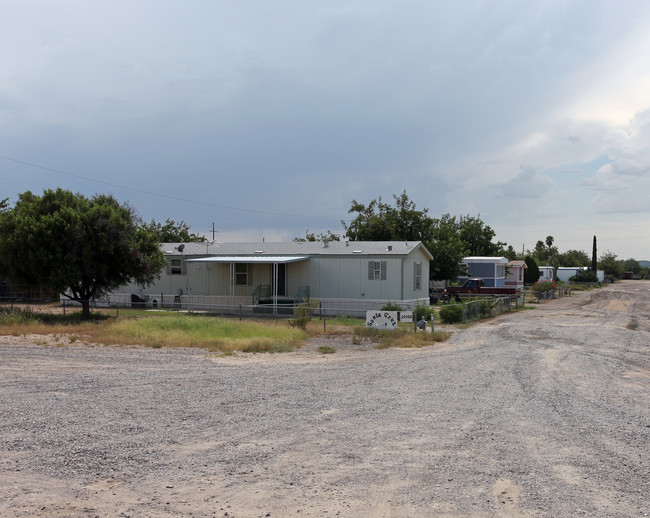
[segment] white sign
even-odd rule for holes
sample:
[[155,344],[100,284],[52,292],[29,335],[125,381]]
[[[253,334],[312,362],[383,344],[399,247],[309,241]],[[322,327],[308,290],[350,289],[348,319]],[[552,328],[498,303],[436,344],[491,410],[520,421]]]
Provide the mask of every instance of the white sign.
[[399,318],[400,322],[411,323],[413,322],[413,312],[411,311],[401,311],[399,315]]
[[366,318],[366,326],[381,329],[389,329],[393,330],[397,328],[398,317],[396,311],[367,311]]

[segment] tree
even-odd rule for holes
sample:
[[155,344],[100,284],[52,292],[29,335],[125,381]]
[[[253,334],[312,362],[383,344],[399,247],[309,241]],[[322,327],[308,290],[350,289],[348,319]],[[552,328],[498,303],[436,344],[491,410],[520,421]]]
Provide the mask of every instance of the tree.
[[111,196],[98,194],[90,198],[61,189],[44,191],[41,197],[28,191],[20,195],[14,208],[0,215],[0,262],[13,279],[49,288],[81,304],[84,317],[88,319],[90,300],[129,282],[147,285],[155,279],[166,264],[165,257],[159,249],[157,235],[139,225],[132,209],[120,204]]
[[536,259],[537,263],[543,265],[547,264],[557,269],[559,265],[558,258],[558,250],[557,246],[554,246],[554,238],[550,235],[546,237],[545,241],[540,240],[536,243],[535,248],[530,254]]
[[589,266],[590,262],[588,255],[584,251],[578,250],[568,250],[568,251],[561,253],[557,255],[558,266],[564,267],[583,266]]
[[146,230],[155,234],[159,243],[177,243],[200,242],[205,242],[207,238],[194,233],[190,233],[190,226],[183,221],[177,222],[168,218],[164,224],[159,223],[152,219],[151,223],[142,223],[141,226]]
[[538,266],[535,260],[532,256],[528,255],[525,258],[525,262],[527,266],[524,272],[524,282],[527,284],[533,284],[539,280],[540,275],[540,271]]
[[428,215],[428,208],[421,211],[416,209],[415,203],[408,199],[405,190],[400,196],[394,195],[395,207],[381,201],[381,197],[377,200],[373,199],[367,206],[353,199],[348,214],[357,213],[356,217],[348,225],[342,220],[342,224],[345,229],[345,234],[350,240],[357,241],[423,240],[430,231],[432,220]]
[[624,261],[623,262],[623,267],[625,272],[632,272],[635,274],[640,274],[641,270],[641,266],[639,262],[633,258],[631,258]]
[[460,273],[460,265],[463,258],[466,254],[466,244],[461,240],[458,222],[455,217],[447,213],[432,221],[431,232],[425,241],[425,245],[432,255],[433,259],[430,264],[430,278],[437,281],[456,279]]
[[507,249],[503,251],[503,255],[511,261],[517,260],[521,257],[520,256],[517,252],[512,245],[508,245]]
[[329,241],[340,241],[340,236],[334,233],[330,230],[318,234],[318,235],[312,232],[311,234],[307,228],[304,238],[295,237],[293,240],[295,242],[304,242]]
[[624,272],[624,266],[622,262],[617,260],[617,255],[612,252],[608,250],[600,256],[599,260],[600,268],[604,271],[604,275],[611,280],[617,279],[621,278]]
[[463,216],[458,219],[446,213],[438,219],[431,218],[428,214],[428,209],[418,210],[404,190],[400,196],[394,195],[395,207],[383,202],[381,198],[372,200],[367,206],[353,199],[348,213],[356,215],[348,226],[342,219],[347,237],[352,240],[365,241],[384,241],[395,240],[422,241],[433,257],[430,267],[430,278],[436,280],[447,280],[457,278],[460,272],[460,264],[464,256],[475,255],[491,255],[502,254],[505,243],[500,242],[492,243],[495,232],[478,217]]
[[593,239],[592,255],[591,264],[591,270],[595,272],[597,272],[597,242],[596,237],[594,234]]
[[494,230],[480,219],[480,215],[476,217],[468,216],[461,216],[459,220],[459,227],[460,237],[466,246],[465,255],[470,256],[494,256],[503,254],[506,243],[499,241],[493,243],[492,241],[496,234]]

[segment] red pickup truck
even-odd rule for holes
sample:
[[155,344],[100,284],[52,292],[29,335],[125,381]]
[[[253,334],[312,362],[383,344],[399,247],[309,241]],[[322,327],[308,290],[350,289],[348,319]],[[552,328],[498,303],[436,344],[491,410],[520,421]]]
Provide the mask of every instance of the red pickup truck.
[[517,288],[505,287],[485,287],[483,279],[472,278],[474,279],[469,279],[461,286],[453,286],[447,287],[444,291],[445,298],[454,298],[459,299],[464,297],[477,296],[517,295]]

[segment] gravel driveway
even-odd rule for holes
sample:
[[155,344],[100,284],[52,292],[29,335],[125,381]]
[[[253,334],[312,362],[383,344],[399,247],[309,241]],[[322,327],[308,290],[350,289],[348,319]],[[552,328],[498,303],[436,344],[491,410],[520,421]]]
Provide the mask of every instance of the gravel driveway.
[[0,337],[0,516],[262,517],[589,516],[648,516],[650,509],[650,281],[624,281],[602,289],[544,303],[531,310],[503,316],[455,333],[447,343],[418,350],[362,350],[338,338],[336,354],[320,355],[312,347],[290,354],[219,357],[200,350],[89,346],[45,346],[27,338]]

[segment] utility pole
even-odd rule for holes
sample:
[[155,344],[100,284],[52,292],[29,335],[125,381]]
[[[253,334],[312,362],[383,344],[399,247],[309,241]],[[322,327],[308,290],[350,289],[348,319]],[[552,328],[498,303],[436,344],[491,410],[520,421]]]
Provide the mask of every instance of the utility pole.
[[215,242],[215,238],[216,232],[215,228],[215,224],[213,221],[212,226],[212,231],[213,239],[213,243]]

